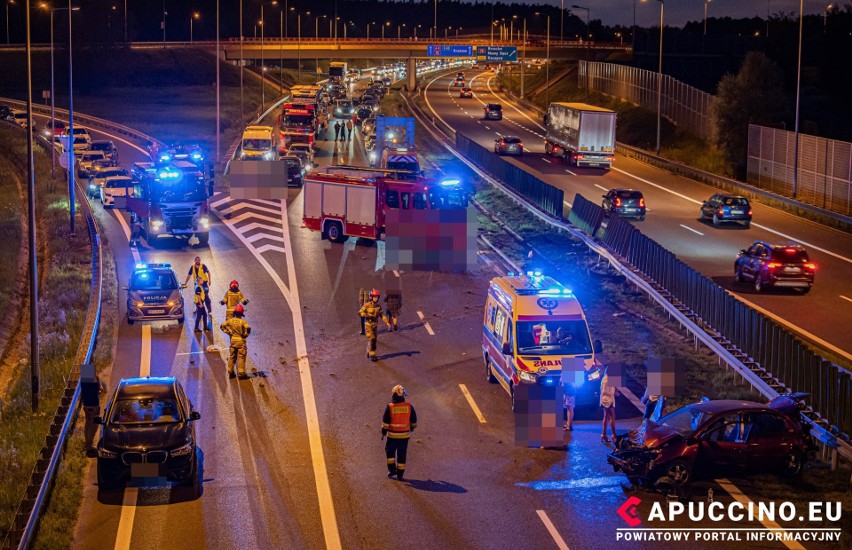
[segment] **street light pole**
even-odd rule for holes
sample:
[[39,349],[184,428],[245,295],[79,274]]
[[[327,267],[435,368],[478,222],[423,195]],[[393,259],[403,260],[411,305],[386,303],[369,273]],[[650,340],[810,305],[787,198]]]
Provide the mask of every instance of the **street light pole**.
[[279,93],[283,94],[283,36],[283,25],[282,25],[284,17],[283,16],[286,10],[286,1],[285,3],[285,10],[278,13],[280,14],[279,21]]
[[51,135],[49,137],[51,141],[52,178],[55,178],[55,160],[54,137],[56,132],[55,129],[55,102],[54,71],[54,13],[55,9],[50,9],[50,24],[51,74],[51,131],[50,129]]
[[200,13],[198,12],[194,12],[191,17],[190,20],[190,41],[192,44],[193,40],[193,24],[194,20],[196,20],[200,18]]
[[166,18],[167,14],[165,6],[165,0],[163,0],[162,16],[162,20],[163,42],[163,48],[167,47],[166,46]]
[[545,104],[546,108],[549,108],[549,87],[550,83],[549,78],[549,65],[550,43],[550,14],[547,17],[546,50],[546,61],[545,65],[546,71],[546,86],[545,90],[546,98]]
[[437,39],[437,27],[438,29],[437,22],[437,1],[439,0],[434,0],[434,21],[433,26],[435,39]]
[[72,14],[73,8],[71,4],[71,0],[68,0],[69,22],[69,82],[69,149],[68,168],[70,223],[70,232],[72,235],[76,233],[76,222],[75,218],[76,214],[74,178],[76,170],[75,163],[75,158],[73,146],[74,136],[73,127],[73,92],[72,33]]
[[221,62],[220,39],[220,0],[216,0],[216,87],[216,155],[215,157],[217,165],[221,162],[220,154],[221,146],[220,140],[221,128],[220,92],[220,66]]
[[520,98],[524,100],[525,76],[526,54],[526,39],[527,35],[526,24],[526,18],[524,18],[523,25],[523,56],[521,66],[520,94]]
[[660,4],[660,36],[658,68],[657,91],[657,121],[656,144],[656,154],[659,155],[661,147],[661,108],[662,86],[662,65],[663,43],[664,15],[664,0],[658,0]]
[[[561,0],[560,19],[560,43],[564,41],[564,0]],[[634,5],[634,25],[635,23],[635,3]]]
[[[33,143],[32,72],[30,22],[30,10],[28,0],[25,5],[26,9],[26,43],[27,65],[27,136],[28,192],[28,229],[29,263],[30,317],[30,358],[31,380],[31,407],[33,412],[38,410],[40,391],[40,370],[38,330],[39,326],[38,311],[38,281],[36,231],[35,187],[35,169]],[[71,165],[69,173],[74,171],[75,166]]]
[[713,0],[705,0],[704,5],[704,36],[708,35],[707,34],[707,18],[708,4]]
[[796,100],[795,111],[794,134],[794,156],[792,198],[797,198],[798,186],[799,143],[799,126],[800,104],[801,78],[801,67],[803,34],[803,0],[800,0],[799,11],[799,26],[798,49],[797,74]]
[[262,1],[261,6],[261,18],[259,23],[261,28],[261,88],[262,96],[261,113],[263,112],[265,101],[265,67],[264,44],[264,35],[265,31],[264,18],[264,4]]
[[635,56],[636,30],[637,30],[636,23],[636,0],[633,0],[633,15],[632,38],[632,45],[631,54]]
[[244,115],[244,58],[243,15],[243,1],[240,0],[239,11],[239,32],[240,54],[240,113],[241,111],[240,126],[244,123],[245,116]]

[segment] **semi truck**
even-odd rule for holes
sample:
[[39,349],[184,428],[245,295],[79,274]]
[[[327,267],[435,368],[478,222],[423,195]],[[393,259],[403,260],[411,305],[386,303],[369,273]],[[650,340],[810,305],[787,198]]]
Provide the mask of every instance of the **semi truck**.
[[545,153],[552,156],[561,157],[569,164],[581,167],[585,166],[609,169],[613,162],[615,147],[616,113],[610,110],[582,103],[558,103],[551,103],[545,116],[546,133],[545,138]]
[[376,136],[374,149],[368,153],[368,157],[372,166],[377,166],[383,169],[387,169],[408,171],[412,174],[420,174],[419,158],[414,148],[415,122],[413,118],[407,117],[387,117],[381,116],[376,118]]
[[351,236],[376,240],[381,238],[385,230],[385,214],[387,209],[424,210],[429,208],[427,181],[423,178],[403,179],[398,171],[338,165],[318,168],[305,176],[303,187],[303,227],[315,231],[320,231],[323,237],[335,242],[344,242]]
[[292,87],[290,91],[290,101],[282,105],[281,111],[278,118],[278,125],[280,133],[280,138],[278,142],[278,148],[279,154],[286,154],[289,146],[295,143],[305,143],[312,146],[317,129],[318,106],[322,96],[322,87],[315,85],[298,85]]
[[329,67],[329,82],[344,83],[344,80],[347,73],[347,62],[330,62]]
[[251,125],[244,130],[240,146],[240,160],[264,160],[271,161],[278,160],[279,147],[278,144],[278,133],[270,126]]
[[212,191],[207,183],[204,171],[190,162],[181,160],[165,165],[158,165],[152,162],[138,162],[134,164],[131,173],[133,180],[133,194],[126,199],[126,208],[131,214],[131,220],[140,222],[143,237],[152,247],[161,237],[190,238],[194,235],[202,245],[207,245],[209,237],[209,210],[208,199]]

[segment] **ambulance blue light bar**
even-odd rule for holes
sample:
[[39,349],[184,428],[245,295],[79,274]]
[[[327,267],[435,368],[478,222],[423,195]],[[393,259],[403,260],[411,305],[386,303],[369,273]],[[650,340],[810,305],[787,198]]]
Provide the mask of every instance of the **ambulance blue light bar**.
[[447,179],[443,180],[440,182],[440,186],[445,187],[447,187],[456,186],[460,184],[460,180],[455,178],[453,179]]
[[165,169],[158,172],[158,178],[162,180],[173,180],[181,178],[181,173],[179,171],[171,169]]

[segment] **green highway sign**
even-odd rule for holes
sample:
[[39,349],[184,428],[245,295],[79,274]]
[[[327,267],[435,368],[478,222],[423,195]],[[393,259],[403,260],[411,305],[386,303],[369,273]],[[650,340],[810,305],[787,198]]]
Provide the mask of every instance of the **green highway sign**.
[[497,62],[517,62],[517,47],[499,46],[476,46],[476,61]]

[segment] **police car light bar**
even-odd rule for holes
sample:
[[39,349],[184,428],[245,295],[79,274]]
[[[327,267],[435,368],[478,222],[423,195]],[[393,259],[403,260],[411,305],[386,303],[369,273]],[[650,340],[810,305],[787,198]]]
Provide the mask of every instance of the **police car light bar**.
[[181,172],[174,170],[163,170],[158,173],[158,178],[164,180],[168,180],[177,179],[181,177]]
[[461,180],[457,179],[447,179],[440,182],[440,185],[446,187],[459,185]]

